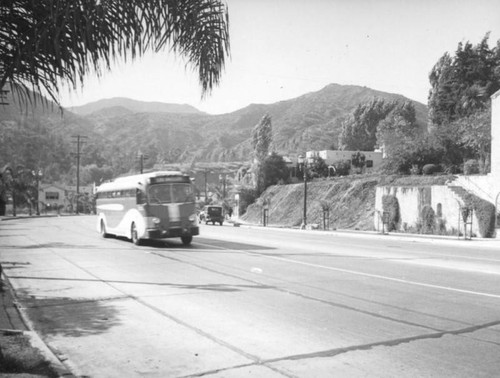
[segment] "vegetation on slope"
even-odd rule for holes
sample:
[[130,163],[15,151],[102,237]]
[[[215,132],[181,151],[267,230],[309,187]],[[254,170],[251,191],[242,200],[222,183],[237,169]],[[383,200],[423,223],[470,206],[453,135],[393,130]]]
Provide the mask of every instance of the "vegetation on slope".
[[[330,206],[329,217],[330,229],[338,228],[345,229],[374,230],[373,222],[375,207],[375,195],[377,186],[418,186],[441,185],[454,176],[404,176],[354,175],[310,182],[307,186],[307,224],[318,224],[322,229],[323,219],[323,209],[326,203]],[[259,201],[248,207],[247,212],[240,218],[245,222],[258,224],[262,222],[262,204],[264,200],[269,200],[269,224],[287,227],[297,227],[301,225],[303,216],[304,186],[303,182],[295,184],[270,186],[262,195]]]

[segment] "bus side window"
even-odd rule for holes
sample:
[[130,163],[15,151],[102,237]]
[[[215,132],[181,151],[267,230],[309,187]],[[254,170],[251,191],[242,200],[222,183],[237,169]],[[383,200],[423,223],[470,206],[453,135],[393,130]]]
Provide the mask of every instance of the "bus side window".
[[136,189],[136,203],[138,204],[142,204],[146,203],[146,197],[145,193],[141,190],[140,189]]

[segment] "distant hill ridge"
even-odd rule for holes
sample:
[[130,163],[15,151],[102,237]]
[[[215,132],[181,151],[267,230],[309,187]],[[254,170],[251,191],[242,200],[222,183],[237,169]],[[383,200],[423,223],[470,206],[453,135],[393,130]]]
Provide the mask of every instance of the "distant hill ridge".
[[[27,166],[49,167],[56,179],[63,172],[68,172],[74,162],[70,155],[74,148],[70,135],[87,135],[81,165],[109,166],[116,174],[137,171],[137,158],[139,151],[150,157],[144,162],[146,170],[166,164],[186,164],[190,166],[203,163],[250,162],[253,156],[252,131],[266,113],[272,118],[273,141],[270,149],[282,155],[303,153],[312,150],[337,149],[343,120],[355,110],[357,106],[377,98],[389,101],[408,101],[404,96],[383,92],[360,86],[331,84],[318,91],[305,94],[299,97],[270,104],[254,104],[230,113],[215,115],[203,113],[188,105],[151,103],[121,98],[103,100],[60,112],[57,106],[27,110],[28,116],[15,105],[0,107],[0,121],[5,142],[0,149],[0,163],[19,162]],[[424,131],[427,125],[427,106],[413,100],[417,121]]]
[[175,104],[159,102],[148,102],[130,99],[131,98],[116,97],[114,98],[103,99],[80,106],[67,108],[70,111],[76,114],[84,116],[110,108],[116,108],[114,109],[122,108],[131,113],[158,113],[156,112],[165,113],[174,113],[205,114],[189,104]]

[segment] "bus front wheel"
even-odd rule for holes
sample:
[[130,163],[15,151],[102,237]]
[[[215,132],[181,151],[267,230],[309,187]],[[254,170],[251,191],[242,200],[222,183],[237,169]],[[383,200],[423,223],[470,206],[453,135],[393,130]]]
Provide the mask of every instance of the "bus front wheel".
[[100,225],[100,233],[103,238],[108,238],[109,236],[110,235],[106,232],[106,228],[103,220],[101,220]]
[[187,246],[191,244],[193,237],[191,236],[183,236],[182,235],[181,240],[183,244],[183,245]]
[[136,223],[132,223],[131,228],[131,238],[132,242],[136,245],[141,245],[142,243],[141,239],[138,236],[137,228],[135,224]]

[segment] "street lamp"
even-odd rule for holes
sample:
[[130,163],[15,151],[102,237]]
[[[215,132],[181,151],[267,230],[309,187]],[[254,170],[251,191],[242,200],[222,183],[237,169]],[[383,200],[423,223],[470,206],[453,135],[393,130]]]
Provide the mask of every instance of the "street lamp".
[[223,197],[222,199],[224,200],[226,196],[226,173],[221,173],[223,174],[219,174],[219,184],[222,180],[223,186]]
[[307,159],[300,155],[299,157],[298,155],[298,160],[299,166],[302,166],[303,173],[304,187],[304,193],[303,214],[303,221],[302,226],[305,230],[307,223]]

